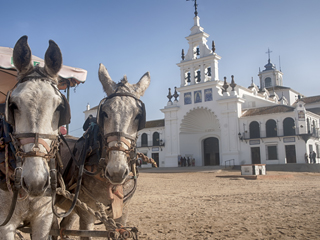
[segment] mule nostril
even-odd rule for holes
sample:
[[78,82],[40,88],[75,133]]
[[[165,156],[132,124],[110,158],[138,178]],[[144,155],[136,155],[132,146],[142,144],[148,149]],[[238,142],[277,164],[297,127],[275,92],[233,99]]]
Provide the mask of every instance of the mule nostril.
[[129,170],[127,168],[126,170],[122,176],[123,179],[126,178],[129,173]]
[[106,169],[105,174],[106,177],[111,178],[111,176],[108,170],[109,169]]

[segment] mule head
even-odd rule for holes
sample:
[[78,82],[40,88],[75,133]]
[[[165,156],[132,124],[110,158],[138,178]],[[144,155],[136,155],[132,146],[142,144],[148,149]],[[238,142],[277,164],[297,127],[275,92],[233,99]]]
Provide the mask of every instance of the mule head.
[[144,104],[139,100],[150,84],[150,76],[149,72],[145,73],[136,84],[132,84],[128,83],[126,76],[118,83],[115,83],[111,78],[107,70],[102,63],[100,64],[99,73],[99,78],[104,90],[107,94],[107,98],[101,101],[98,110],[97,120],[100,127],[102,127],[107,149],[107,157],[106,155],[107,166],[105,171],[105,175],[112,184],[122,184],[130,172],[130,164],[127,162],[130,161],[130,154],[135,148],[137,133],[140,129],[144,127],[145,119],[145,113]]
[[31,56],[32,56],[30,48],[27,42],[27,36],[23,36],[17,42],[14,48],[13,55],[13,61],[18,73],[17,77],[19,81],[12,93],[7,95],[7,120],[14,128],[14,134],[20,146],[19,150],[22,155],[22,185],[28,192],[31,196],[39,196],[43,195],[49,185],[50,180],[49,177],[48,157],[46,155],[50,150],[53,139],[52,136],[58,136],[58,130],[61,110],[68,107],[57,87],[58,81],[58,73],[62,65],[62,56],[59,48],[56,43],[50,40],[48,48],[45,55],[45,67],[33,66]]

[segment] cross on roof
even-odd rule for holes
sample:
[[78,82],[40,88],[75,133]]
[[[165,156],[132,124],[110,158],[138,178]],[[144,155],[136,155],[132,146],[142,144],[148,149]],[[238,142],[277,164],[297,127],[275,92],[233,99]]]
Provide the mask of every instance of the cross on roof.
[[266,52],[268,55],[268,61],[270,61],[270,53],[273,51],[270,51],[269,47],[267,52]]
[[[198,3],[197,5],[197,0],[191,0],[191,1],[192,1],[196,2],[194,4],[195,10],[194,15],[195,13],[195,18],[198,14],[197,9]],[[190,1],[190,0],[187,0],[185,1]]]

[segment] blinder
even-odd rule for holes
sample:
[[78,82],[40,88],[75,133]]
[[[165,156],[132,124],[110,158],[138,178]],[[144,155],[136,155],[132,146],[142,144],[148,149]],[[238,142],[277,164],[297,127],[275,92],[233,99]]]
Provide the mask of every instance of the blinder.
[[145,105],[141,100],[140,102],[142,106],[141,105],[142,110],[142,114],[140,118],[138,129],[138,131],[139,131],[145,128],[146,120],[146,114]]
[[71,117],[70,105],[69,105],[68,101],[64,95],[62,94],[61,94],[63,102],[63,106],[61,110],[60,111],[60,115],[59,122],[58,126],[66,125],[70,123]]
[[9,105],[11,93],[12,93],[12,90],[10,90],[7,94],[5,104],[5,121],[11,125],[12,126],[14,126],[14,120],[13,107]]

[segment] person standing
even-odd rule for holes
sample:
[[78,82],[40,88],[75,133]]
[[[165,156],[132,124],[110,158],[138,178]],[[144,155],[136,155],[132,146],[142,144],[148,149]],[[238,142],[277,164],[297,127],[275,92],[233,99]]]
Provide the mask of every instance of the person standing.
[[310,163],[313,163],[312,155],[312,151],[311,150],[309,155]]
[[316,154],[314,150],[312,153],[312,157],[313,163],[316,163]]
[[305,156],[305,162],[308,163],[309,163],[308,154],[306,152],[304,158]]

